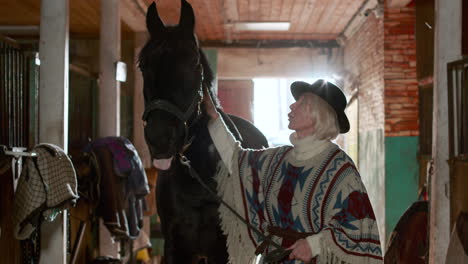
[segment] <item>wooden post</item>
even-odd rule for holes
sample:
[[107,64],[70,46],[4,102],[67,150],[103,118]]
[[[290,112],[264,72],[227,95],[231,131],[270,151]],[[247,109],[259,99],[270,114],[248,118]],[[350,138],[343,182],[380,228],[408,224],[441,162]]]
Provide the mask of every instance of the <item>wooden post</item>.
[[[120,84],[116,79],[116,63],[120,60],[121,46],[120,11],[120,7],[119,0],[101,0],[100,43],[100,64],[98,110],[98,137],[115,136],[120,136]],[[102,256],[111,256],[115,258],[119,258],[119,243],[112,241],[110,233],[104,225],[102,220],[99,220],[99,254]]]
[[432,158],[434,162],[434,173],[431,180],[430,215],[430,242],[429,263],[445,263],[445,260],[450,237],[450,191],[449,168],[447,161],[449,158],[448,108],[447,85],[447,63],[461,58],[461,37],[462,29],[461,25],[462,7],[462,0],[453,0],[449,2],[442,0],[436,0],[435,4],[436,24],[435,28],[434,79],[434,98]]
[[120,6],[118,0],[101,0],[100,44],[100,71],[99,82],[98,133],[99,137],[110,136],[118,136],[120,133],[120,85],[116,78],[116,64],[120,59],[121,34],[120,29]]
[[[68,59],[69,35],[69,1],[42,0],[41,5],[40,36],[40,42],[39,51],[41,63],[40,70],[39,97],[39,142],[45,142],[54,144],[60,147],[67,153],[68,137],[68,77],[69,63]],[[54,222],[43,222],[41,229],[41,254],[40,263],[67,263],[66,247],[67,245],[67,210],[57,217]]]

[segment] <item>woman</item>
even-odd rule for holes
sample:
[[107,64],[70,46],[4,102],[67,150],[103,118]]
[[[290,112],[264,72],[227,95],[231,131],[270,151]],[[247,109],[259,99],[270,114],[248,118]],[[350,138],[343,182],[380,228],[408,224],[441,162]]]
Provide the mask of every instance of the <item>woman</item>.
[[[295,131],[290,137],[292,145],[259,150],[243,149],[228,131],[209,96],[205,96],[204,103],[207,112],[211,119],[208,127],[214,143],[224,163],[217,178],[219,195],[249,222],[282,247],[292,251],[281,263],[347,263],[381,263],[382,255],[376,220],[365,188],[351,158],[335,144],[330,141],[340,133],[349,132],[349,123],[345,113],[346,99],[342,91],[332,83],[320,80],[311,84],[304,82],[294,82],[291,86],[291,92],[296,101],[290,106],[289,121],[289,128]],[[222,227],[228,238],[228,250],[231,262],[243,264],[252,262],[256,253],[268,253],[275,249],[260,236],[251,230],[222,205],[220,209]]]

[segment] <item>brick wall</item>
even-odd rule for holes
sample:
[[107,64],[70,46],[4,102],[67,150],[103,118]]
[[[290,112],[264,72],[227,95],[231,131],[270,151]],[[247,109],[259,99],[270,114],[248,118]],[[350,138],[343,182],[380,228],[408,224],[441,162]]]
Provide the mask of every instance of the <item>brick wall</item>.
[[384,94],[385,114],[385,136],[419,136],[418,107],[418,90],[416,65],[415,14],[415,5],[404,8],[386,8],[384,16],[384,63],[385,67],[384,74],[385,90]]
[[377,19],[372,13],[365,23],[361,26],[357,32],[353,34],[347,42],[344,48],[344,57],[345,73],[350,81],[345,82],[344,86],[348,93],[350,89],[358,88],[359,108],[359,132],[369,131],[384,128],[384,51],[383,47],[384,40],[383,23],[381,19]]

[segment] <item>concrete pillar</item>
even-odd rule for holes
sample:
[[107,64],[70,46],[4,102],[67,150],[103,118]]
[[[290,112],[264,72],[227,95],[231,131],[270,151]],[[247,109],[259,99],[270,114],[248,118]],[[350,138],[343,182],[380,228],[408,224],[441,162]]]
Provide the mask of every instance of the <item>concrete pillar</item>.
[[[68,137],[68,79],[69,63],[68,59],[69,31],[69,1],[42,0],[41,5],[40,34],[40,42],[39,51],[41,63],[40,70],[39,97],[39,142],[43,142],[55,144],[63,149],[67,153]],[[67,263],[66,257],[67,233],[67,215],[65,210],[64,213],[58,216],[53,223],[43,222],[41,229],[41,254],[40,263]]]
[[[134,70],[134,97],[133,105],[134,109],[133,116],[134,121],[133,128],[133,143],[138,152],[139,155],[145,168],[151,168],[151,159],[149,151],[144,138],[144,131],[142,117],[144,110],[143,82],[143,77],[137,63],[133,64]],[[146,32],[135,33],[135,58],[134,60],[136,63],[141,49],[147,41],[149,36]]]
[[449,157],[448,120],[447,77],[447,63],[461,58],[462,8],[462,0],[454,0],[450,1],[440,0],[436,0],[435,5],[435,16],[436,25],[435,30],[434,97],[433,128],[433,147],[432,152],[434,164],[434,172],[431,180],[430,227],[430,253],[429,259],[431,264],[445,263],[450,234],[450,226],[449,167],[447,161]]
[[120,85],[116,78],[116,62],[120,60],[121,33],[120,26],[120,6],[118,0],[101,0],[100,44],[100,70],[99,83],[98,128],[98,137],[111,136],[118,136],[120,133]]

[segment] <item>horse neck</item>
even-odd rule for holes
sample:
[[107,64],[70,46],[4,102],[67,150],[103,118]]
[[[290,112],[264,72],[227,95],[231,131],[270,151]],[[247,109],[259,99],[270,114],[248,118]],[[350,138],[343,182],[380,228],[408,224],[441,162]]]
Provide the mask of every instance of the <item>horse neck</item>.
[[189,129],[189,139],[192,138],[192,142],[185,152],[189,155],[192,154],[195,156],[200,155],[196,153],[203,153],[208,150],[209,145],[212,143],[211,138],[209,134],[208,127],[209,116],[203,111],[199,119],[196,124]]

